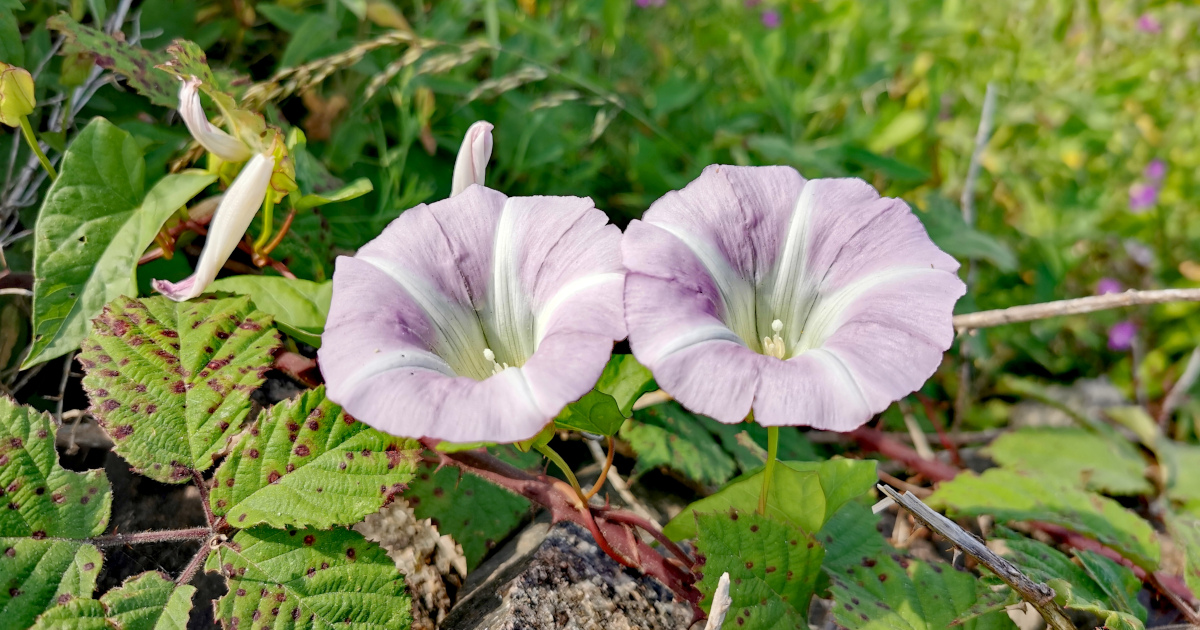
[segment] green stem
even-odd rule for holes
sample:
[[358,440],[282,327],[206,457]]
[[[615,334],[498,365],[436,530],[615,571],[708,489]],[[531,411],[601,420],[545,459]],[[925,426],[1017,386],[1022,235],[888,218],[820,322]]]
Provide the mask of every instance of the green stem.
[[556,465],[565,475],[568,481],[581,497],[585,496],[573,472],[561,457],[561,456],[547,445],[543,444],[541,445],[535,445],[535,449]]
[[764,516],[771,482],[773,476],[776,463],[779,443],[779,427],[772,427],[767,427],[768,445],[768,457],[765,464],[763,484],[758,507],[758,513]]
[[274,200],[272,191],[268,190],[264,204],[263,217],[263,228],[258,238],[254,244],[254,250],[259,251],[265,246],[270,239],[273,231],[273,214]]
[[51,180],[57,179],[57,173],[50,163],[47,157],[40,148],[39,144],[35,136],[32,128],[28,120],[27,116],[20,116],[20,124],[22,131],[27,143],[31,148],[37,157],[39,161],[48,174]]

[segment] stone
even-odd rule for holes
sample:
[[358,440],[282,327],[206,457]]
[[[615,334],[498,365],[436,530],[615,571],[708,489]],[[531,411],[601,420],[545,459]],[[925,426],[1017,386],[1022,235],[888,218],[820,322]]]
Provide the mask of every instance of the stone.
[[672,630],[687,628],[693,618],[688,604],[676,600],[668,588],[654,579],[623,567],[604,553],[584,527],[568,522],[549,524],[544,520],[535,522],[472,574],[460,594],[459,601],[440,627],[449,630]]

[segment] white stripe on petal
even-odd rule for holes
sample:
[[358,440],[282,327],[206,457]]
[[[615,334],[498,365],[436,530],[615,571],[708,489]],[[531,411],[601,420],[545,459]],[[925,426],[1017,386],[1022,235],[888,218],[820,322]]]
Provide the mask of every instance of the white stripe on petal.
[[184,122],[194,139],[208,151],[228,162],[240,162],[249,159],[253,152],[240,140],[211,124],[203,111],[198,90],[201,81],[194,77],[190,80],[184,81],[179,94],[180,103],[179,111]]
[[475,312],[472,308],[453,302],[427,281],[390,260],[374,256],[364,256],[360,253],[356,258],[373,266],[389,276],[406,292],[428,316],[438,333],[438,347],[435,351],[447,360],[456,374],[475,378],[480,380],[492,374],[491,364],[484,360],[482,352],[487,346]]
[[451,196],[455,196],[459,194],[472,184],[484,185],[485,181],[486,168],[490,159],[493,144],[492,133],[493,125],[485,121],[478,121],[471,126],[466,133],[457,156],[453,174]]
[[205,244],[193,275],[178,284],[159,280],[152,281],[153,287],[172,300],[181,301],[193,298],[203,293],[236,248],[264,200],[275,164],[274,156],[257,154],[245,166],[225,193],[208,228]]
[[735,333],[719,323],[707,326],[690,327],[681,335],[673,339],[662,348],[656,359],[646,361],[650,363],[656,363],[675,353],[703,342],[719,340],[730,341],[739,345],[747,346],[745,341]]
[[513,199],[507,199],[497,223],[493,252],[493,275],[483,319],[491,349],[495,352],[498,362],[515,366],[524,365],[535,349],[534,324],[531,300],[522,287],[520,272],[521,254],[516,232],[520,211]]
[[545,336],[546,330],[556,311],[561,305],[569,301],[576,295],[581,292],[608,282],[624,282],[625,273],[612,272],[596,274],[574,279],[561,287],[535,317],[535,343],[540,343]]
[[[771,278],[761,315],[766,321],[759,324],[769,324],[773,319],[780,319],[783,325],[782,332],[788,346],[794,345],[800,337],[803,323],[802,319],[807,313],[820,285],[819,279],[806,278],[806,264],[809,254],[810,229],[815,208],[814,200],[819,180],[809,180],[804,185],[795,205],[774,271]],[[765,331],[767,326],[761,325],[759,329]]]
[[450,365],[442,358],[432,353],[413,349],[391,351],[378,354],[375,359],[368,362],[354,372],[354,375],[345,381],[349,383],[360,383],[380,374],[397,369],[418,369],[432,371],[452,377],[456,375]]
[[804,321],[797,321],[796,326],[799,338],[791,348],[791,357],[812,349],[820,347],[844,322],[844,314],[847,308],[857,303],[866,293],[879,286],[890,284],[920,275],[939,277],[947,272],[935,269],[907,267],[889,270],[885,272],[875,273],[850,283],[837,292],[827,296],[818,297]]

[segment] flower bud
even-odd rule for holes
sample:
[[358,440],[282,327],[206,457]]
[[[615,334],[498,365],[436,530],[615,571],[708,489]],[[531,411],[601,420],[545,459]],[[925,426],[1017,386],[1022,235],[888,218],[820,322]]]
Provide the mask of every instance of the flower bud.
[[13,127],[19,127],[22,118],[32,113],[36,103],[33,78],[27,70],[0,62],[0,123]]
[[457,157],[453,175],[451,197],[459,194],[474,184],[484,185],[486,168],[492,152],[492,133],[493,125],[485,121],[478,121],[469,128],[464,138]]

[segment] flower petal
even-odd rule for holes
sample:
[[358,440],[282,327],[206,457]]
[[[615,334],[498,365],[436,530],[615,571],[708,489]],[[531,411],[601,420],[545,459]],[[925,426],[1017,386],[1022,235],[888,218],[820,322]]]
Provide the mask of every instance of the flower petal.
[[152,287],[174,301],[185,301],[203,293],[236,248],[263,202],[274,167],[274,158],[269,155],[256,154],[243,168],[225,193],[208,228],[205,244],[193,275],[178,283],[153,279]]
[[485,121],[477,121],[468,129],[456,158],[452,181],[451,197],[458,195],[474,184],[484,185],[487,165],[491,156],[493,145],[492,135],[493,125]]
[[228,162],[240,162],[250,159],[252,152],[243,142],[210,123],[203,110],[199,96],[200,80],[194,77],[182,83],[179,97],[180,101],[179,112],[186,126],[193,137],[205,150]]

